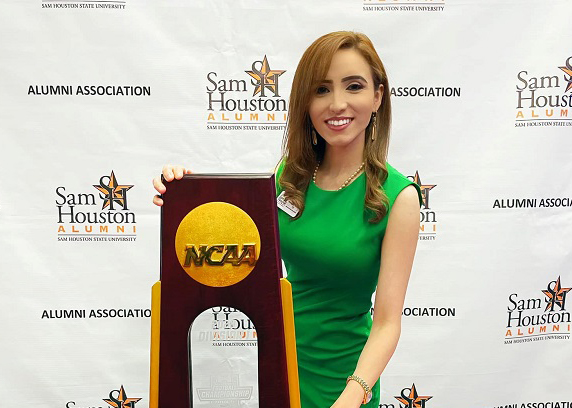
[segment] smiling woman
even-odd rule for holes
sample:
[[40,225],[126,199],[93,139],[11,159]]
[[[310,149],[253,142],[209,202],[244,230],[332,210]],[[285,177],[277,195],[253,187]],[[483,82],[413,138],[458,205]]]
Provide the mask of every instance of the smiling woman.
[[[419,187],[386,162],[391,119],[390,90],[384,67],[371,42],[365,35],[351,32],[335,32],[320,37],[304,53],[295,73],[289,104],[289,116],[283,148],[283,157],[277,170],[277,193],[283,196],[278,200],[293,211],[278,211],[281,252],[292,288],[301,400],[301,408],[356,408],[362,404],[370,408],[379,406],[379,378],[395,349],[400,335],[403,304],[419,233],[419,208],[421,197]],[[187,169],[165,165],[162,172],[166,181],[182,178]],[[160,194],[167,190],[159,177],[153,183]],[[372,293],[376,291],[374,319],[370,314]],[[154,204],[163,205],[162,198],[155,196]]]
[[[387,198],[378,183],[387,177],[386,161],[391,123],[390,89],[384,66],[368,37],[360,33],[344,32],[334,32],[321,37],[308,48],[302,57],[294,77],[290,99],[288,130],[284,145],[285,154],[284,167],[281,183],[290,200],[303,210],[304,205],[303,194],[311,178],[317,178],[320,185],[327,189],[338,188],[362,163],[367,177],[366,207],[373,211],[375,221],[381,220],[386,212]],[[326,155],[344,158],[344,163],[337,171],[331,172],[329,167],[332,162]],[[322,172],[315,172],[319,165]]]
[[[281,250],[293,291],[300,388],[303,408],[379,406],[379,377],[394,351],[399,337],[401,312],[417,241],[421,195],[418,187],[386,162],[391,114],[389,86],[384,67],[371,42],[365,35],[351,32],[334,32],[321,37],[308,48],[302,57],[293,80],[283,158],[277,172],[278,190],[300,211],[293,217],[280,210],[279,215]],[[369,314],[372,294],[377,289],[374,320]]]

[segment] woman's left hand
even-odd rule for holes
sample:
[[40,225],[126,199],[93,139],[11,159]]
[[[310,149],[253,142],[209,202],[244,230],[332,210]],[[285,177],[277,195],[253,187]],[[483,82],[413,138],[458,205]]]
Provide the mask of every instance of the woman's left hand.
[[361,402],[358,403],[345,401],[340,396],[331,407],[332,408],[358,408],[361,406]]
[[362,387],[357,382],[353,381],[349,381],[346,385],[345,389],[331,407],[332,408],[359,408],[362,404],[364,393]]

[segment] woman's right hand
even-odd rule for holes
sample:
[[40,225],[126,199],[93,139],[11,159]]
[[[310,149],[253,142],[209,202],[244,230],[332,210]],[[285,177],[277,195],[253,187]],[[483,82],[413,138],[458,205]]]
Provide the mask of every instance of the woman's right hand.
[[[178,180],[182,178],[184,174],[191,174],[190,170],[186,169],[182,166],[165,165],[162,170],[162,174],[166,182],[170,182],[176,179]],[[163,183],[160,176],[158,176],[153,179],[153,185],[156,191],[160,194],[164,194],[166,191],[166,187]],[[159,194],[153,197],[153,203],[158,206],[163,206],[163,201]]]

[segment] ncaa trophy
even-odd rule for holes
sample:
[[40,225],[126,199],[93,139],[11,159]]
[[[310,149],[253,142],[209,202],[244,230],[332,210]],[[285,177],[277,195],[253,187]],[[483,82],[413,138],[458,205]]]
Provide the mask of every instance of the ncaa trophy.
[[299,408],[300,404],[291,291],[290,283],[283,278],[279,246],[274,174],[224,175],[209,175],[191,174],[169,183],[161,211],[161,276],[152,289],[150,408],[206,407],[213,408],[251,407],[270,408]]

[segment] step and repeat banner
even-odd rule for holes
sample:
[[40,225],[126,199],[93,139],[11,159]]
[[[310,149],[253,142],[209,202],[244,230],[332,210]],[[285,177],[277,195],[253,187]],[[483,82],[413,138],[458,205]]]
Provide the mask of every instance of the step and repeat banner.
[[[67,408],[149,407],[150,286],[159,279],[159,209],[152,204],[152,180],[166,163],[183,164],[197,172],[267,172],[279,161],[292,80],[299,58],[310,43],[324,33],[340,30],[361,31],[372,39],[388,71],[394,113],[389,162],[421,186],[423,193],[418,248],[403,312],[403,332],[396,352],[380,379],[382,408],[572,408],[571,360],[572,258],[572,42],[570,1],[495,0],[307,0],[283,1],[5,0],[0,3],[0,133],[1,137],[0,256],[0,406]],[[271,74],[274,87],[263,85]],[[228,407],[241,407],[230,399]]]

